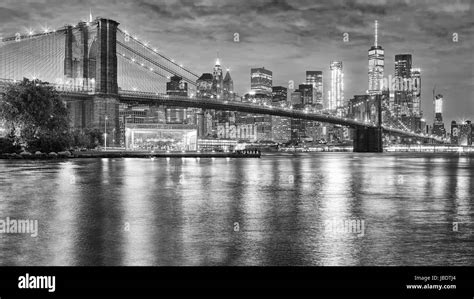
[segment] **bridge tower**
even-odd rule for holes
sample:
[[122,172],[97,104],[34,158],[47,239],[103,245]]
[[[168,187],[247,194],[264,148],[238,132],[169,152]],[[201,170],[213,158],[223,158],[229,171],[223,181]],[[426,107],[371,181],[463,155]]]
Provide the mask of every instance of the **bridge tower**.
[[80,100],[68,101],[73,127],[82,129],[99,130],[103,135],[105,131],[107,138],[107,144],[112,145],[117,138],[120,130],[119,125],[119,111],[117,69],[116,39],[118,22],[108,19],[98,18],[92,22],[81,22],[75,26],[70,25],[66,27],[64,70],[65,79],[72,81],[76,86],[80,85],[93,91],[90,97]]
[[353,149],[354,152],[383,152],[382,131],[382,95],[378,94],[376,95],[377,111],[377,127],[366,127],[362,126],[358,127],[354,130]]

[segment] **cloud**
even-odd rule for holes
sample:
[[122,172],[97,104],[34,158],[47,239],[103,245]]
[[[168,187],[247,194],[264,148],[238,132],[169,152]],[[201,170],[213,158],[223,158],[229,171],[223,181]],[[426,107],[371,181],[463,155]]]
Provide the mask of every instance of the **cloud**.
[[[462,114],[474,115],[472,88],[460,88],[461,84],[472,82],[474,22],[473,12],[470,0],[415,0],[388,1],[384,0],[319,0],[192,0],[94,1],[90,0],[70,1],[51,0],[47,1],[19,1],[7,0],[2,2],[0,32],[2,36],[13,35],[19,28],[36,27],[46,24],[53,28],[88,18],[89,6],[95,15],[111,18],[121,22],[120,26],[148,41],[167,55],[172,56],[198,73],[211,71],[217,50],[225,67],[231,67],[235,87],[240,94],[249,89],[249,68],[256,66],[263,66],[274,71],[274,81],[278,84],[284,84],[290,80],[297,82],[303,81],[306,70],[323,70],[326,91],[329,83],[329,61],[342,60],[344,64],[346,97],[363,93],[367,87],[367,51],[373,42],[373,23],[376,18],[380,25],[379,41],[386,51],[386,75],[393,74],[394,54],[412,53],[415,66],[422,68],[423,96],[423,108],[428,119],[432,119],[431,90],[435,83],[443,88],[446,98],[456,98],[456,106],[447,105],[446,120]],[[240,33],[240,43],[233,42],[234,33]],[[350,38],[348,44],[343,42],[343,33],[348,33]],[[452,39],[453,32],[458,34],[460,42],[454,43]],[[469,107],[467,111],[455,107]]]

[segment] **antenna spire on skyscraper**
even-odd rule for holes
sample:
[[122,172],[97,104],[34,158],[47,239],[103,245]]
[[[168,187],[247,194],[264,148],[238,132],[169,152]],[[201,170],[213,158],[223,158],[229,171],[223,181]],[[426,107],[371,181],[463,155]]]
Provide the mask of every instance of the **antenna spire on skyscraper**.
[[220,65],[219,55],[219,51],[217,51],[216,65]]
[[91,7],[90,10],[89,22],[93,22],[92,11]]
[[375,41],[374,46],[377,47],[378,45],[378,22],[379,21],[375,20]]

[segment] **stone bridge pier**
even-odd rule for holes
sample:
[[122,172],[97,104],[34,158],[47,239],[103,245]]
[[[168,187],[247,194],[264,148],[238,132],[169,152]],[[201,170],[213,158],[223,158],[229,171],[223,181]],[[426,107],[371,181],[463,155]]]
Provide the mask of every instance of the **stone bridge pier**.
[[354,129],[353,150],[355,152],[383,152],[382,128],[376,127],[359,127]]
[[75,26],[68,26],[66,32],[64,71],[64,78],[73,82],[81,82],[85,88],[93,89],[88,97],[78,98],[65,96],[64,98],[68,104],[72,127],[84,130],[97,130],[107,135],[107,145],[113,146],[119,139],[120,130],[119,123],[119,104],[117,70],[116,39],[118,23],[113,20],[100,18],[91,23],[82,22]]

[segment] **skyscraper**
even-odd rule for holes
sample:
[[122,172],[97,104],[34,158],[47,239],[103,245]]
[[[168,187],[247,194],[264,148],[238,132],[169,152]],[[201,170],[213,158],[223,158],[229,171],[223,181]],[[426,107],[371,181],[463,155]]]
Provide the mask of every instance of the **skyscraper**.
[[471,121],[468,120],[459,125],[459,131],[458,144],[460,145],[467,146],[471,146],[472,144],[472,139],[473,127]]
[[[271,120],[272,140],[276,142],[283,143],[288,142],[291,138],[291,119],[289,118],[277,116],[272,116]],[[281,86],[272,86],[272,106],[285,106],[289,105],[288,100],[288,88]]]
[[343,65],[341,61],[334,61],[330,63],[331,77],[331,89],[329,93],[328,109],[334,111],[343,106],[344,97],[343,90]]
[[[204,73],[196,80],[196,97],[199,99],[210,99],[213,94],[212,87],[213,89],[213,74],[209,73]],[[198,128],[198,137],[202,137],[207,135],[207,134],[212,132],[212,116],[211,111],[207,111],[202,109],[197,109],[196,114],[196,124]]]
[[421,103],[421,72],[420,68],[412,68],[411,70],[412,86],[412,114],[415,116],[422,116]]
[[412,60],[412,55],[410,54],[399,54],[395,55],[395,76],[397,77],[406,78],[410,78],[411,76]]
[[314,106],[315,104],[315,108],[320,109],[324,108],[323,107],[323,75],[322,71],[306,71],[306,84],[311,84],[313,87],[313,100],[312,102]]
[[450,143],[453,144],[457,145],[459,141],[459,128],[457,122],[453,120],[451,123],[451,138]]
[[300,84],[298,88],[298,89],[301,93],[303,98],[303,104],[306,105],[312,105],[313,103],[313,94],[314,90],[313,85],[309,84]]
[[[188,87],[187,83],[183,81],[181,77],[175,75],[169,79],[171,81],[166,83],[166,89],[167,95],[187,96],[188,92]],[[170,124],[183,124],[186,118],[186,108],[174,107],[171,106],[166,108],[166,122]]]
[[376,94],[380,94],[382,91],[382,83],[384,72],[384,51],[382,47],[378,45],[378,22],[376,19],[375,24],[375,36],[374,45],[369,49],[368,54],[368,79],[369,83],[368,92],[371,95]]
[[410,85],[411,81],[412,57],[410,54],[399,54],[395,56],[395,77],[394,96],[395,110],[397,115],[402,116],[407,116],[411,115],[413,108],[412,94]]
[[288,89],[286,87],[280,86],[273,86],[272,89],[272,105],[279,106],[286,106],[287,102]]
[[213,83],[212,87],[213,93],[215,98],[220,99],[224,98],[223,97],[223,72],[221,67],[219,58],[217,58],[216,61],[213,71]]
[[250,75],[251,79],[251,90],[255,92],[255,94],[263,94],[263,95],[271,97],[272,91],[272,71],[268,70],[263,67],[261,68],[252,68],[251,71]]
[[433,89],[434,105],[435,115],[435,119],[433,127],[433,134],[442,137],[444,137],[446,133],[444,126],[442,114],[443,108],[443,95],[439,94],[435,97],[434,95],[435,91]]
[[204,73],[197,79],[196,83],[197,95],[195,95],[199,98],[209,99],[212,95],[213,79],[213,75],[210,73]]
[[230,75],[230,71],[228,68],[224,79],[223,80],[223,98],[227,100],[233,100],[234,98],[234,90],[233,81]]

